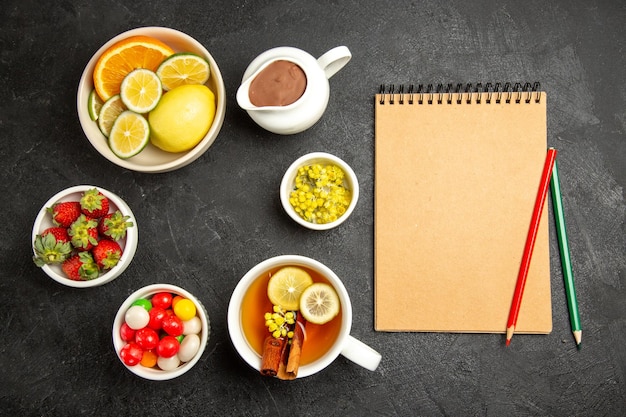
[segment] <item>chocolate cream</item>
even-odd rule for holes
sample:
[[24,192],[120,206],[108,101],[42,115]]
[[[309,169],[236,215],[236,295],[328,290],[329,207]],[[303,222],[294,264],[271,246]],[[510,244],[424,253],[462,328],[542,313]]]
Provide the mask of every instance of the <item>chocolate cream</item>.
[[257,107],[270,106],[285,106],[293,103],[299,99],[305,91],[307,83],[306,75],[300,66],[292,62],[285,60],[277,60],[265,67],[252,81],[249,88],[249,98],[251,103]]

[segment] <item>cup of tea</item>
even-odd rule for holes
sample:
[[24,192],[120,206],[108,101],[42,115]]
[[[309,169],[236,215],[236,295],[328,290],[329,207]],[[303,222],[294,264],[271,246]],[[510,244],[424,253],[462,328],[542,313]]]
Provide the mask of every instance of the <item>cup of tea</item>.
[[[381,355],[372,348],[350,335],[352,320],[352,308],[349,294],[339,277],[329,268],[317,260],[298,255],[282,255],[267,259],[250,269],[241,279],[233,291],[229,304],[227,317],[229,334],[234,347],[245,362],[259,372],[264,373],[265,350],[267,341],[272,341],[272,328],[267,327],[268,319],[276,312],[275,305],[268,296],[268,284],[273,276],[279,275],[279,271],[287,269],[296,269],[302,271],[309,276],[312,284],[325,284],[333,288],[339,306],[338,312],[328,323],[316,324],[310,321],[300,325],[303,331],[301,350],[298,355],[299,367],[294,377],[300,378],[312,375],[325,369],[340,355],[365,368],[372,371],[376,370],[381,360]],[[305,312],[295,311],[296,316]],[[295,343],[289,342],[292,350]]]

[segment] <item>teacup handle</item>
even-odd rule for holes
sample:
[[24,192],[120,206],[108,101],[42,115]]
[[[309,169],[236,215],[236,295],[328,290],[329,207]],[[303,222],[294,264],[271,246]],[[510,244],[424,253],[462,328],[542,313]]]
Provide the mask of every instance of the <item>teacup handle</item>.
[[352,56],[350,50],[345,46],[338,46],[328,51],[317,59],[318,64],[322,69],[328,79],[330,78],[347,64],[350,60]]
[[341,352],[342,355],[351,361],[369,370],[374,371],[376,370],[382,358],[379,353],[364,343],[353,337],[348,335],[346,342]]

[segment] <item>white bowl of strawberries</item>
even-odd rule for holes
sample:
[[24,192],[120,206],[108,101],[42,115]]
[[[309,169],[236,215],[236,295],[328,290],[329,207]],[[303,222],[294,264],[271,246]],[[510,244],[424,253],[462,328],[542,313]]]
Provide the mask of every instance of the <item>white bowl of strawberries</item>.
[[139,241],[136,220],[129,206],[119,197],[113,193],[100,187],[89,185],[78,185],[58,192],[45,203],[35,220],[32,232],[33,260],[49,277],[64,285],[78,288],[95,287],[109,282],[121,275],[131,263]]

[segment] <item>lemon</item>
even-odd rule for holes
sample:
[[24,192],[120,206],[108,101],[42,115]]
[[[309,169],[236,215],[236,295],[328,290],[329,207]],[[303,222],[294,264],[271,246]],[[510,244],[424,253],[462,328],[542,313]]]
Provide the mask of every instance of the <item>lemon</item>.
[[154,110],[149,113],[148,119],[150,124],[151,134],[150,140],[157,147],[168,152],[184,152],[196,146],[206,135],[215,117],[216,105],[215,97],[212,91],[204,85],[181,85],[164,94]]
[[208,62],[200,56],[192,53],[183,52],[172,55],[163,61],[156,71],[163,85],[163,89],[167,91],[171,90],[181,85],[192,84],[204,84],[208,81],[210,74],[210,68]]
[[284,267],[276,272],[269,280],[267,290],[268,297],[273,304],[280,306],[285,310],[294,311],[298,310],[300,303],[300,297],[305,289],[313,284],[313,280],[307,271],[297,267]]
[[123,159],[129,158],[137,154],[143,150],[149,141],[149,125],[146,119],[141,115],[129,110],[125,110],[116,119],[112,127],[109,138],[109,145],[114,154]]
[[109,137],[110,132],[114,122],[119,115],[125,110],[127,110],[121,99],[119,95],[114,95],[104,103],[100,111],[99,116],[97,122],[100,129],[104,136]]
[[102,107],[104,103],[97,94],[94,88],[90,93],[88,99],[88,113],[92,121],[96,121],[97,120]]
[[315,283],[304,290],[300,299],[299,305],[302,316],[309,322],[316,324],[324,324],[330,321],[339,313],[340,307],[339,297],[333,287],[324,283]]
[[120,98],[127,108],[137,113],[146,113],[155,108],[161,97],[163,91],[161,82],[156,73],[148,69],[143,68],[139,68],[132,71],[125,76],[120,87]]

